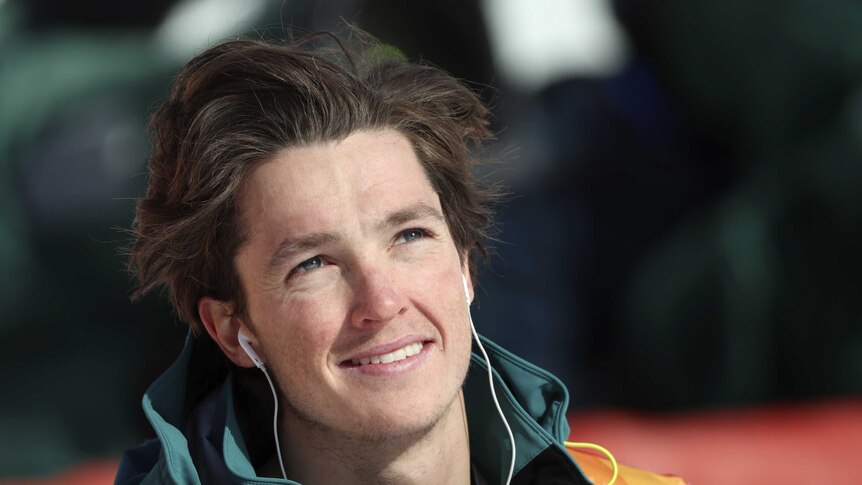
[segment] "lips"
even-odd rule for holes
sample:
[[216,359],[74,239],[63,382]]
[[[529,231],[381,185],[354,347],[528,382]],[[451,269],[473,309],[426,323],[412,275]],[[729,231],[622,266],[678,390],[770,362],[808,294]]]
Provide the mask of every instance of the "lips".
[[395,363],[404,360],[421,353],[424,347],[433,341],[427,340],[422,340],[415,337],[406,337],[386,345],[375,347],[356,355],[341,362],[340,366],[355,367],[361,367]]
[[403,360],[408,357],[418,354],[421,350],[423,346],[423,342],[414,342],[394,351],[380,355],[376,355],[357,359],[351,359],[352,364],[361,366],[375,364],[388,364],[397,361]]

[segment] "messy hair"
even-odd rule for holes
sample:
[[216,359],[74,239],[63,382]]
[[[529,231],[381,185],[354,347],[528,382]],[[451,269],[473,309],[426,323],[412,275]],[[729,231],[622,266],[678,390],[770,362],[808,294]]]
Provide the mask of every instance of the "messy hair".
[[490,138],[489,111],[470,88],[439,68],[406,62],[393,48],[378,43],[361,32],[352,33],[350,46],[331,33],[312,34],[289,42],[275,43],[256,40],[235,40],[211,47],[187,63],[177,75],[169,98],[150,118],[149,127],[153,148],[149,163],[148,189],[138,202],[132,232],[129,267],[140,283],[132,298],[137,298],[162,285],[167,290],[177,315],[197,333],[201,328],[196,303],[205,296],[232,302],[235,315],[245,315],[245,299],[233,260],[247,237],[237,197],[252,170],[285,149],[343,139],[360,130],[394,129],[408,138],[441,202],[444,215],[459,253],[485,255],[491,216],[489,205],[494,191],[480,185],[470,170],[478,161],[471,147]]

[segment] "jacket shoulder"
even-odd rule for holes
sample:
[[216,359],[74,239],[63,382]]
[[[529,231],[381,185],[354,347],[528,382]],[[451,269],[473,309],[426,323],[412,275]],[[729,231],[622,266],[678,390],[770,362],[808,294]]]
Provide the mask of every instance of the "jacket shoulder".
[[[680,477],[658,474],[619,464],[618,469],[618,476],[614,485],[685,485],[684,480]],[[610,460],[592,454],[571,449],[566,449],[579,465],[587,477],[594,483],[608,483],[612,475],[613,469]]]

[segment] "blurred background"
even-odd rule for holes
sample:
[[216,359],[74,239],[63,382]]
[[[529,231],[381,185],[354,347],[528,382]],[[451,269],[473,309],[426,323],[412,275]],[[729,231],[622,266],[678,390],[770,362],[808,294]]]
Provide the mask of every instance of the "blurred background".
[[255,0],[0,0],[0,265],[6,274],[0,285],[0,483],[94,483],[111,476],[122,451],[153,435],[140,409],[141,394],[178,354],[187,329],[157,294],[133,306],[127,299],[134,285],[118,252],[146,182],[146,117],[167,94],[176,70],[207,46],[232,37],[281,38],[286,33],[338,28],[344,18],[415,59],[430,62],[471,83],[495,112],[496,158],[480,176],[507,185],[512,195],[499,209],[500,244],[480,276],[474,317],[481,333],[559,376],[570,387],[572,437],[604,444],[623,462],[688,478],[693,483],[854,483],[862,453],[862,65],[862,4],[849,0],[694,1],[510,0],[407,2],[393,0],[281,1]]

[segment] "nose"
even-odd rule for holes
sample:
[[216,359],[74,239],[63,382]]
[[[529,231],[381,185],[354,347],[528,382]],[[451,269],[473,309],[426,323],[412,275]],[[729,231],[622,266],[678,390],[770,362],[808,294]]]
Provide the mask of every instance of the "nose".
[[398,286],[392,283],[391,279],[377,269],[369,269],[361,273],[354,283],[355,288],[354,293],[355,300],[351,313],[351,323],[355,326],[365,327],[390,321],[407,310],[407,298]]

